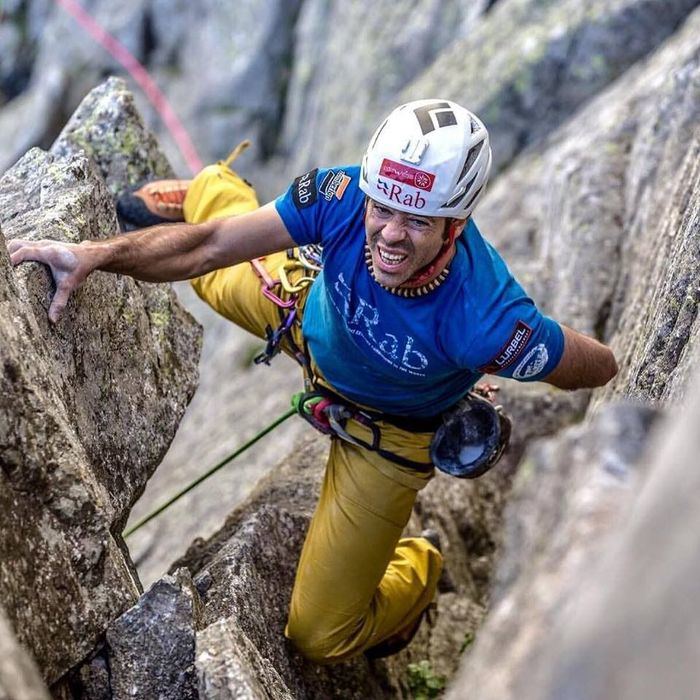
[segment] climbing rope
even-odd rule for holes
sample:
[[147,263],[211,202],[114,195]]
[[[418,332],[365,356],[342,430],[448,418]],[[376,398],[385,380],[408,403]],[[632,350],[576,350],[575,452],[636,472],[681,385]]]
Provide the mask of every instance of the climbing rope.
[[125,69],[141,89],[160,117],[176,143],[193,175],[203,169],[203,164],[185,128],[163,93],[144,67],[127,48],[104,28],[75,0],[55,0],[73,19]]
[[182,497],[219,470],[235,458],[244,452],[286,420],[297,413],[297,408],[294,407],[283,414],[265,428],[259,432],[252,438],[232,453],[162,504],[123,533],[124,538],[128,537],[153,519],[159,515]]

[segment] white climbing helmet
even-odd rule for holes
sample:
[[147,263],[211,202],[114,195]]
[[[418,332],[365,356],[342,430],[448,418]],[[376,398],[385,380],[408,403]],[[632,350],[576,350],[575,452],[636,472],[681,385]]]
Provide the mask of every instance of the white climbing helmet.
[[484,191],[492,161],[488,133],[484,125],[474,114],[457,104],[447,100],[427,99],[406,103],[392,111],[373,135],[363,159],[359,187],[369,198],[398,210],[425,215],[467,219]]

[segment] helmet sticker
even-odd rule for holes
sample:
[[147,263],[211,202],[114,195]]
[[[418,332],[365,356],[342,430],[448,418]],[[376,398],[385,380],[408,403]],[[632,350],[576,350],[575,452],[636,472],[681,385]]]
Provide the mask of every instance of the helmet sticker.
[[437,128],[440,128],[457,124],[457,120],[449,102],[441,101],[434,101],[413,110],[415,114],[424,136]]
[[518,320],[510,337],[500,349],[495,357],[487,364],[478,368],[478,371],[487,374],[494,374],[505,369],[514,363],[526,346],[532,334],[532,328],[522,321]]
[[318,169],[316,168],[296,178],[293,183],[292,188],[292,198],[295,205],[298,210],[306,208],[315,204],[318,198],[318,194],[316,180]]
[[401,205],[417,209],[424,209],[427,200],[421,196],[420,192],[405,192],[401,186],[396,184],[387,182],[378,177],[377,180],[377,187],[386,197],[391,202],[395,202]]
[[540,373],[544,368],[549,358],[546,346],[542,342],[528,352],[522,361],[514,371],[512,377],[515,379],[526,379],[534,376]]
[[327,201],[331,201],[335,195],[337,200],[341,200],[346,189],[351,180],[342,170],[337,172],[329,170],[319,188],[319,191]]
[[431,191],[433,185],[435,180],[435,174],[408,166],[386,158],[382,162],[379,173],[381,175],[401,183],[407,184],[425,191]]

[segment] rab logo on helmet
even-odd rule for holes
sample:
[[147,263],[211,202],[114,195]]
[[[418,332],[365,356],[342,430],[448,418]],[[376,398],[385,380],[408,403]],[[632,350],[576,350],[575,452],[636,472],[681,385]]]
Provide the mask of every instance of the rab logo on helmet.
[[380,168],[379,174],[401,183],[409,185],[425,191],[431,191],[435,178],[434,174],[414,168],[410,166],[399,163],[389,159],[384,159]]
[[415,209],[421,209],[425,207],[426,203],[426,199],[421,196],[419,192],[412,193],[404,191],[402,187],[396,184],[387,182],[378,177],[377,180],[377,187],[388,199],[404,206],[411,207]]

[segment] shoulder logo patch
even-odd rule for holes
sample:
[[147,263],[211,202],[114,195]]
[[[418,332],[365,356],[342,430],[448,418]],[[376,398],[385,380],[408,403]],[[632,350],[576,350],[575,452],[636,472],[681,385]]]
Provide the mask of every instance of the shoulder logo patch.
[[511,336],[493,359],[489,363],[478,368],[478,371],[487,374],[494,374],[507,368],[512,365],[526,346],[532,334],[532,329],[526,324],[519,320],[516,325]]
[[514,379],[526,379],[540,373],[544,368],[549,358],[546,346],[542,342],[529,351],[515,370],[512,375]]
[[334,197],[339,200],[341,200],[346,189],[351,180],[342,170],[337,172],[329,170],[319,188],[319,191],[327,201],[331,201]]
[[318,192],[316,182],[316,177],[319,170],[316,168],[296,178],[293,183],[292,188],[292,197],[295,205],[298,210],[306,208],[315,204],[318,198]]

